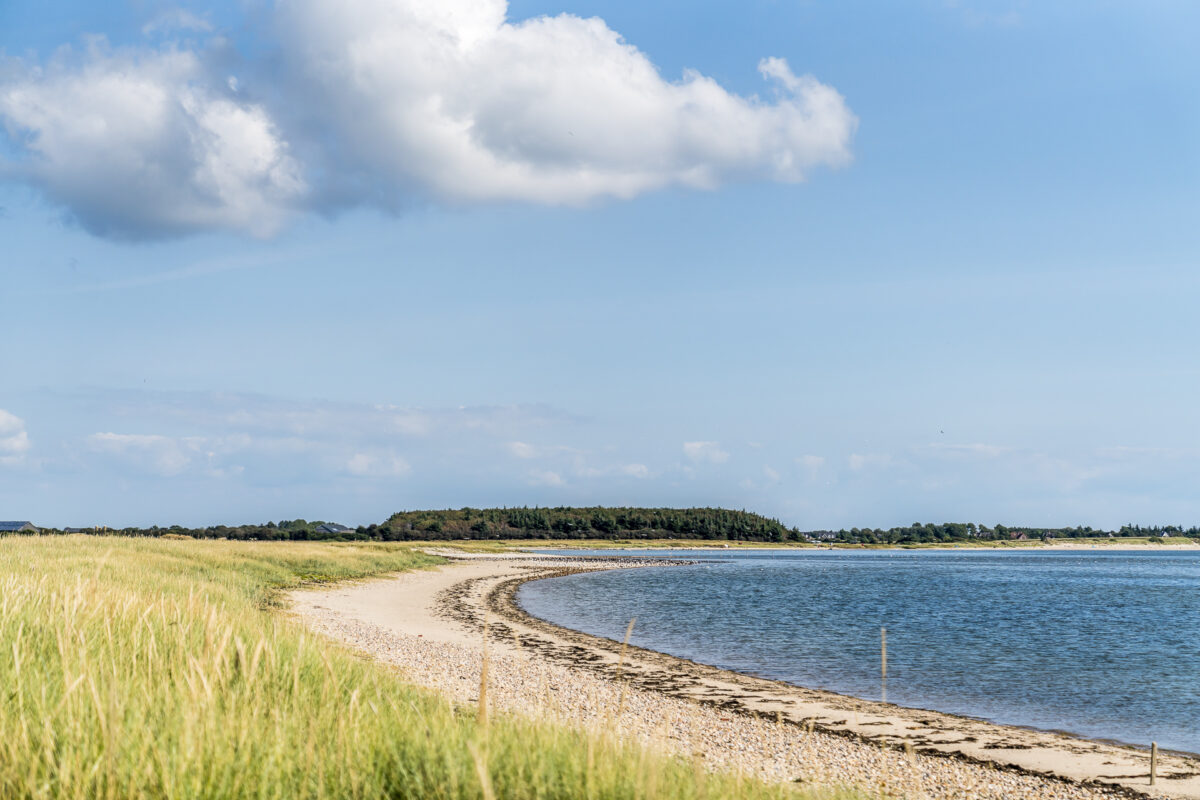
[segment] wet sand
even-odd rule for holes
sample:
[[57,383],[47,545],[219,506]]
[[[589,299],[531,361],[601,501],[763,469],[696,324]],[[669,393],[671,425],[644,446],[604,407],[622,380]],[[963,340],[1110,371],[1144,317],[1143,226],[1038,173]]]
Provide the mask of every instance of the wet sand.
[[621,661],[622,644],[558,627],[525,614],[514,601],[520,583],[589,569],[630,568],[622,562],[542,556],[456,556],[456,564],[365,583],[293,594],[293,610],[316,629],[400,667],[411,681],[446,692],[460,702],[472,702],[477,691],[485,619],[491,651],[492,699],[499,707],[520,713],[549,713],[575,723],[594,724],[602,718],[636,738],[706,762],[710,767],[743,769],[776,780],[853,784],[871,791],[934,798],[1094,798],[1136,795],[1200,800],[1200,761],[1160,753],[1157,786],[1149,787],[1149,754],[1137,749],[852,698],[733,673],[631,646]]

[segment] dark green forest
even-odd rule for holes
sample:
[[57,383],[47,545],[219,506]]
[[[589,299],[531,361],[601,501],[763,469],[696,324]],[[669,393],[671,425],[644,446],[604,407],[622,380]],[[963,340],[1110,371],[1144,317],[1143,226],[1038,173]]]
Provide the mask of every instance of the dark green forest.
[[796,529],[787,527],[777,520],[749,512],[712,508],[649,508],[571,507],[539,508],[518,507],[514,508],[398,512],[381,525],[366,529],[373,537],[387,540],[472,539],[605,539],[658,538],[774,542],[802,541],[804,536]]
[[815,542],[873,544],[914,544],[1059,538],[1181,536],[1200,537],[1199,527],[1159,526],[1124,526],[1116,531],[1105,531],[1086,526],[1062,528],[1021,527],[967,523],[917,523],[885,529],[862,528],[804,531],[754,513],[713,508],[522,508],[517,508],[398,512],[382,525],[363,529],[373,538],[389,540],[488,539],[634,539],[638,538],[772,542]]
[[450,510],[399,511],[382,523],[349,528],[332,523],[300,519],[256,524],[196,528],[180,526],[137,528],[42,529],[47,534],[72,532],[105,535],[251,540],[413,541],[479,539],[544,540],[599,539],[603,540],[660,539],[794,543],[802,542],[893,545],[988,541],[1035,540],[1100,537],[1143,537],[1182,536],[1200,539],[1200,527],[1126,525],[1113,532],[1085,526],[1053,528],[957,523],[917,523],[884,529],[866,528],[803,531],[756,513],[715,508],[533,507],[479,509],[467,508]]

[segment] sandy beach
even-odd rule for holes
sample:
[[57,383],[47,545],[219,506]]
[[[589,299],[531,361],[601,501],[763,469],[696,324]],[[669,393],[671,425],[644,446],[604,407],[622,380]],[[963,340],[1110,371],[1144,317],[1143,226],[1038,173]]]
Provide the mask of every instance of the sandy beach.
[[1149,787],[1149,753],[1137,749],[852,698],[733,673],[630,646],[622,660],[622,644],[564,629],[530,617],[517,607],[513,596],[521,582],[588,569],[635,568],[623,562],[526,555],[472,556],[456,553],[450,565],[359,584],[292,593],[293,611],[310,627],[400,669],[409,681],[446,693],[459,703],[477,702],[486,622],[489,657],[489,701],[497,711],[550,716],[571,724],[610,727],[645,743],[700,761],[710,768],[748,771],[770,780],[854,785],[873,793],[918,798],[1104,798],[1138,796],[1200,799],[1200,761],[1160,753],[1157,786]]
[[1049,549],[1070,550],[1139,551],[1191,551],[1200,550],[1200,542],[1156,544],[1122,544],[1119,539],[1114,539],[1097,542],[1063,540],[1039,546]]
[[[683,543],[677,540],[655,544],[633,543],[625,540],[615,541],[608,546],[612,549],[624,549],[633,554],[644,551],[731,550],[747,549],[752,550],[787,549],[805,550],[818,549],[841,550],[891,550],[1009,552],[1018,552],[1036,550],[1092,550],[1109,552],[1132,551],[1200,551],[1200,541],[1159,543],[1128,542],[1120,538],[1079,540],[1061,539],[1048,542],[1034,541],[1011,543],[984,544],[963,542],[939,544],[900,545],[811,544],[744,542],[715,544],[707,539]],[[509,544],[518,550],[548,550],[557,549],[570,550],[579,548],[579,544],[558,542],[522,547],[520,542],[510,540]],[[594,539],[588,546],[596,546]]]

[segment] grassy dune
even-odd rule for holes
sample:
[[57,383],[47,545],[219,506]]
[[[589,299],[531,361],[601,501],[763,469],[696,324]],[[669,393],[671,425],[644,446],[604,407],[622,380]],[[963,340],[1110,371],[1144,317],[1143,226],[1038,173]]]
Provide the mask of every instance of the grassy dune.
[[405,684],[395,673],[312,636],[275,610],[282,589],[304,582],[346,579],[427,565],[435,560],[401,545],[253,543],[62,537],[0,539],[0,798],[723,798],[849,798],[848,794],[808,792],[701,773],[691,765],[617,742],[611,735],[567,730],[554,725],[494,716],[484,728],[471,713]]

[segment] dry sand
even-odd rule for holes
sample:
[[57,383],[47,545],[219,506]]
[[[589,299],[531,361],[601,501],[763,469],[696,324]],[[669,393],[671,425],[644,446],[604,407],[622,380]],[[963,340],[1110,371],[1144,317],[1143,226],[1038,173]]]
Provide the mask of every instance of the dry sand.
[[857,699],[733,673],[634,647],[620,661],[621,644],[558,627],[526,615],[513,601],[517,586],[528,580],[599,568],[627,568],[610,561],[540,556],[469,556],[454,552],[455,564],[385,579],[292,594],[294,611],[313,628],[400,668],[410,681],[447,693],[459,703],[477,701],[484,625],[487,619],[490,660],[489,698],[496,708],[517,713],[546,715],[582,725],[613,725],[625,734],[690,758],[700,756],[711,769],[740,769],[774,780],[856,785],[873,793],[928,798],[1108,798],[1132,795],[1200,800],[1200,761],[1160,753],[1157,786],[1149,787],[1149,753],[1131,748]]

